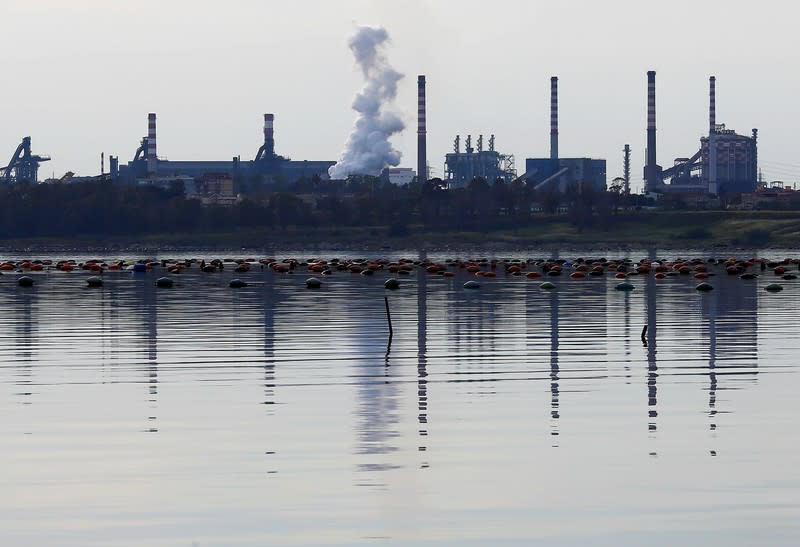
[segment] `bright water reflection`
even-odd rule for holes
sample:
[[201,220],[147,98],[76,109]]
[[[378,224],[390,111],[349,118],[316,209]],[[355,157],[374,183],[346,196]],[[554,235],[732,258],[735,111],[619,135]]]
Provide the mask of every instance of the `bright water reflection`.
[[[103,289],[87,289],[83,274],[41,273],[34,288],[17,288],[14,275],[0,276],[0,476],[0,541],[5,545],[288,545],[296,544],[587,545],[791,545],[800,534],[797,399],[798,379],[796,312],[800,285],[789,281],[781,294],[766,294],[767,276],[748,282],[724,275],[713,278],[714,292],[697,294],[692,278],[633,278],[634,292],[618,292],[609,277],[572,281],[559,277],[557,291],[541,291],[531,279],[498,276],[475,291],[463,290],[464,272],[451,279],[415,272],[396,293],[383,290],[386,273],[368,277],[337,272],[318,290],[305,289],[305,275],[279,275],[257,269],[246,274],[201,274],[195,268],[180,276],[174,289],[156,289],[153,274],[107,273]],[[389,297],[395,336],[388,351],[384,295]],[[227,287],[234,275],[251,283],[239,291]],[[646,345],[639,337],[647,323]]]

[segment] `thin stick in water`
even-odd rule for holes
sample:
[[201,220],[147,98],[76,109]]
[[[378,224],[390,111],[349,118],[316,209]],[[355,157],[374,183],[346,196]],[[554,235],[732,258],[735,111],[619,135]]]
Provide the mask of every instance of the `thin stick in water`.
[[384,296],[387,319],[389,330],[389,340],[391,341],[393,334],[392,320],[391,319],[390,310],[388,301],[388,297]]

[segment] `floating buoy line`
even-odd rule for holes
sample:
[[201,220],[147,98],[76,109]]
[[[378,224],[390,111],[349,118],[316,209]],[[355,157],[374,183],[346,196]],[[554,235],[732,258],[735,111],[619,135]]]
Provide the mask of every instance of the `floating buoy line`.
[[[89,288],[104,287],[104,276],[111,274],[141,276],[157,276],[153,284],[160,289],[177,287],[176,279],[188,271],[194,271],[202,275],[233,273],[241,275],[228,281],[228,287],[236,289],[263,284],[264,281],[247,280],[254,275],[267,273],[278,275],[306,274],[305,287],[319,290],[324,284],[321,278],[336,275],[380,276],[385,289],[392,291],[401,290],[401,278],[412,274],[443,278],[468,277],[462,284],[463,289],[480,289],[483,283],[500,277],[537,282],[533,286],[545,291],[556,289],[561,284],[589,283],[605,277],[615,280],[614,290],[625,292],[637,289],[636,278],[651,278],[662,284],[682,277],[699,281],[694,287],[697,292],[706,293],[715,290],[714,277],[720,275],[734,276],[743,281],[758,281],[760,277],[772,275],[779,282],[793,282],[800,276],[800,259],[769,260],[762,258],[677,258],[670,260],[641,259],[637,262],[629,258],[577,258],[569,260],[558,258],[506,258],[502,259],[474,258],[470,259],[454,258],[436,261],[428,259],[344,258],[281,259],[267,258],[158,259],[116,260],[91,259],[86,261],[41,259],[6,260],[0,263],[0,276],[19,274],[15,283],[21,287],[35,287],[37,275],[56,274],[74,275],[91,274],[84,281]],[[764,291],[776,293],[783,290],[785,285],[774,282],[763,286]]]

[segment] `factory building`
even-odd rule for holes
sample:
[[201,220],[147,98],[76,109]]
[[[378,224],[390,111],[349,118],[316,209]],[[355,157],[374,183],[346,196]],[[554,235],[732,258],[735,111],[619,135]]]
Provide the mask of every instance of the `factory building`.
[[655,133],[656,129],[655,90],[655,71],[648,71],[648,145],[644,172],[646,192],[655,194],[672,193],[699,193],[717,195],[755,192],[758,184],[757,143],[757,129],[752,129],[752,136],[740,135],[716,122],[715,88],[717,79],[712,75],[709,79],[709,136],[700,138],[700,148],[694,155],[675,159],[672,167],[663,170],[657,163]]
[[606,159],[578,158],[560,158],[558,148],[558,77],[551,77],[550,129],[550,158],[526,158],[526,170],[522,178],[532,185],[535,190],[556,190],[561,193],[565,193],[569,187],[584,187],[588,184],[597,191],[606,191]]
[[557,189],[558,192],[563,193],[571,186],[581,187],[588,184],[597,191],[605,191],[607,182],[606,169],[606,160],[602,159],[582,158],[558,158],[556,164],[549,158],[527,158],[526,163],[526,170],[525,177],[532,186],[537,190]]
[[412,168],[394,167],[388,167],[390,168],[385,168],[381,174],[381,179],[392,184],[400,186],[405,186],[413,182],[416,177],[416,173]]
[[468,135],[465,141],[465,152],[460,151],[460,136],[456,136],[454,140],[454,152],[446,155],[445,164],[445,179],[449,188],[461,188],[466,186],[475,178],[482,178],[490,184],[501,178],[507,184],[516,178],[516,171],[514,165],[514,156],[501,154],[495,150],[495,137],[491,134],[488,144],[488,150],[483,150],[483,134],[477,138],[477,151],[472,145],[472,136]]
[[239,157],[234,157],[229,160],[207,161],[175,161],[162,159],[157,156],[156,135],[156,115],[152,113],[148,117],[148,136],[143,139],[132,160],[125,165],[120,166],[117,157],[111,157],[111,177],[128,182],[154,177],[175,177],[186,176],[200,178],[210,173],[227,176],[235,179],[256,180],[268,184],[278,182],[293,183],[302,178],[310,179],[316,176],[323,180],[329,180],[328,169],[336,163],[332,161],[294,161],[276,154],[273,128],[274,114],[264,114],[264,142],[258,150],[254,160],[243,160]]

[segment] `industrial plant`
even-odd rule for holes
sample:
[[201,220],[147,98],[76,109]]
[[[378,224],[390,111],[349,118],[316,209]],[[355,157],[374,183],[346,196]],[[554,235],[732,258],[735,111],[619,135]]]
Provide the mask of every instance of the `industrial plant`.
[[690,157],[676,158],[672,167],[664,170],[657,162],[656,129],[656,104],[655,71],[648,71],[647,76],[648,88],[647,135],[646,164],[644,168],[645,192],[649,194],[694,193],[717,195],[755,192],[758,186],[757,147],[757,129],[752,129],[752,137],[740,135],[716,122],[716,78],[712,75],[709,80],[709,135],[700,139],[700,149]]
[[514,164],[514,156],[499,153],[495,149],[495,137],[492,133],[488,140],[488,149],[484,150],[484,137],[480,134],[477,140],[477,149],[472,146],[472,136],[468,135],[465,140],[465,150],[461,153],[460,146],[460,135],[455,137],[453,147],[454,152],[446,155],[445,164],[445,179],[449,188],[460,188],[466,186],[476,177],[492,184],[499,179],[507,184],[516,178],[516,170]]
[[46,156],[34,155],[31,150],[31,137],[28,136],[23,138],[6,167],[0,169],[0,181],[7,184],[17,182],[25,181],[34,183],[38,182],[38,170],[41,163],[51,160]]
[[559,136],[558,127],[558,77],[551,77],[550,96],[550,156],[546,158],[526,158],[525,173],[522,178],[536,190],[552,190],[563,194],[570,187],[582,188],[585,184],[597,191],[604,191],[606,187],[606,159],[578,158],[563,158],[559,156],[558,141]]
[[[177,161],[159,158],[157,146],[156,113],[149,113],[148,130],[130,161],[120,165],[119,156],[110,156],[108,175],[101,166],[101,177],[76,177],[71,173],[48,182],[79,182],[103,180],[116,183],[166,185],[176,181],[183,182],[187,198],[222,192],[216,203],[229,203],[238,189],[249,184],[267,190],[303,179],[321,181],[330,180],[331,168],[338,163],[332,160],[296,161],[276,153],[273,114],[264,114],[263,141],[250,160],[236,156],[227,160]],[[758,175],[757,130],[753,129],[751,135],[741,135],[716,121],[716,77],[710,76],[708,135],[700,138],[699,148],[693,154],[677,158],[666,170],[658,164],[656,138],[656,103],[655,71],[647,72],[647,124],[644,175],[644,193],[655,198],[665,194],[718,196],[753,193],[759,189]],[[598,192],[606,189],[606,160],[586,157],[562,158],[559,153],[559,132],[558,77],[550,78],[550,153],[548,157],[530,157],[525,160],[525,173],[517,177],[514,156],[496,151],[494,134],[490,134],[486,143],[482,134],[478,135],[474,147],[472,135],[467,135],[463,143],[460,135],[455,136],[452,152],[445,155],[444,182],[447,189],[462,189],[478,178],[489,183],[521,181],[533,190],[564,193],[571,188],[590,188]],[[426,77],[419,74],[417,82],[417,170],[384,164],[383,179],[404,186],[414,180],[424,182],[431,178],[427,158]],[[25,137],[5,167],[0,168],[0,183],[39,182],[38,171],[40,164],[51,159],[47,156],[34,154],[31,149],[31,137]],[[623,194],[630,194],[630,146],[625,144],[624,177],[615,180],[615,186],[624,181]]]
[[201,177],[212,173],[233,178],[256,179],[268,183],[281,179],[287,182],[293,182],[303,177],[310,178],[317,176],[322,180],[328,179],[328,169],[336,162],[332,161],[294,161],[275,153],[274,124],[274,114],[264,114],[264,142],[257,151],[253,160],[242,160],[239,155],[228,160],[210,161],[175,161],[162,159],[157,156],[156,113],[149,113],[148,118],[148,133],[136,151],[132,160],[125,165],[119,165],[118,158],[111,156],[110,161],[111,178],[129,182],[145,179],[165,179],[177,177]]

